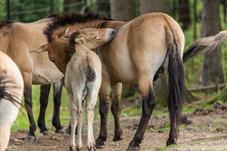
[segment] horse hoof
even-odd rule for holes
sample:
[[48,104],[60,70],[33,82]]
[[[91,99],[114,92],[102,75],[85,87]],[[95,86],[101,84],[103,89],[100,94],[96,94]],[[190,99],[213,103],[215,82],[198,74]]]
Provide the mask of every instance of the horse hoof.
[[115,132],[114,134],[113,141],[121,141],[122,139],[122,135],[123,133],[121,129],[120,130]]
[[87,150],[90,151],[96,151],[96,149],[93,145],[92,147],[87,147]]
[[134,142],[136,141],[131,141],[127,149],[127,151],[131,151],[140,150],[140,146],[139,143]]
[[125,151],[133,151],[140,150],[140,147],[139,146],[137,147],[128,146],[127,150]]
[[41,131],[41,133],[45,136],[49,135],[49,134],[48,130],[44,130],[46,131]]
[[96,140],[96,148],[100,149],[104,148],[105,144],[105,143],[102,139],[98,138]]
[[55,133],[64,134],[69,134],[68,131],[69,130],[65,127],[63,127],[59,129],[56,129]]
[[69,148],[69,151],[76,151],[77,150],[74,146],[74,149],[71,145]]
[[33,142],[37,140],[37,138],[35,136],[29,135],[25,138],[25,142]]
[[76,147],[76,151],[80,151],[81,149],[82,148]]
[[122,139],[122,137],[120,136],[114,136],[113,140],[114,142],[119,141],[123,140]]
[[174,139],[168,139],[166,143],[167,147],[168,146],[176,144],[176,141]]

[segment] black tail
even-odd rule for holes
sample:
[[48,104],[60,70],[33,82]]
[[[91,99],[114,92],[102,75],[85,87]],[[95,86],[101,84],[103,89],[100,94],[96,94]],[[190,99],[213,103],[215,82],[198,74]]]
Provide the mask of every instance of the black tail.
[[[169,107],[171,125],[174,127],[171,127],[178,131],[178,124],[180,120],[181,111],[182,107],[182,102],[184,94],[184,68],[182,60],[179,53],[180,51],[175,42],[172,45],[171,43],[168,49],[169,55],[168,71],[169,77],[168,81],[169,85],[169,87],[168,104],[168,109]],[[178,134],[174,134],[177,135],[174,137],[177,137]]]
[[7,92],[7,85],[6,87],[5,83],[10,81],[5,81],[4,77],[0,77],[0,101],[3,99],[5,99],[9,101],[15,105],[18,106],[18,105],[20,106],[24,106],[19,102],[17,97]]
[[210,52],[214,50],[218,50],[215,48],[218,48],[227,35],[227,31],[223,31],[213,36],[202,38],[198,40],[194,43],[184,52],[183,57],[183,62],[185,62],[189,60],[190,58],[194,56],[198,53],[204,51],[210,51]]

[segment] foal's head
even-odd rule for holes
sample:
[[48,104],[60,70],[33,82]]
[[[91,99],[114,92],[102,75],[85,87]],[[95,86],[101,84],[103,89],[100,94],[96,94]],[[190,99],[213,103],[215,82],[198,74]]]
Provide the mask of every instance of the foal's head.
[[76,44],[76,45],[80,44],[84,45],[90,49],[93,49],[103,45],[110,41],[115,36],[116,32],[116,30],[109,28],[103,28],[99,29],[93,28],[86,28],[81,30],[80,30],[73,33],[70,37],[70,45],[72,44]]
[[69,37],[71,38],[65,37],[60,37],[49,43],[43,46],[38,50],[36,51],[47,51],[48,53],[49,58],[58,68],[62,73],[65,73],[65,71],[67,64],[75,50],[72,50],[72,45],[73,43],[73,47],[78,44],[82,44],[87,46],[88,48],[93,49],[105,44],[106,43],[110,41],[115,35],[116,34],[116,30],[109,28],[102,28],[98,29],[94,28],[86,28],[75,32]]

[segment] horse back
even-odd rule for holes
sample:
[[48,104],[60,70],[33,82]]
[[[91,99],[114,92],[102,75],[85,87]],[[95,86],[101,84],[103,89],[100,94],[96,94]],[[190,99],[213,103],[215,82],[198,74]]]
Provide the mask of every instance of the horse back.
[[123,25],[119,30],[117,34],[110,44],[106,47],[106,51],[101,52],[103,56],[102,60],[109,70],[109,74],[117,81],[120,81],[130,83],[137,80],[136,79],[140,76],[144,74],[150,74],[150,76],[154,76],[154,75],[164,62],[166,57],[168,45],[166,30],[172,31],[172,37],[174,37],[177,43],[180,47],[183,53],[184,41],[184,36],[182,31],[180,27],[176,21],[169,16],[165,14],[161,13],[150,13],[138,17]]
[[[0,50],[2,50],[6,53],[13,59],[20,69],[22,73],[27,72],[33,74],[33,84],[48,84],[56,81],[63,77],[63,75],[57,68],[49,59],[47,53],[31,53],[28,51],[34,50],[47,43],[47,39],[43,33],[43,29],[47,26],[47,22],[41,21],[37,21],[39,22],[31,23],[14,23],[9,27],[0,31],[0,35],[2,35],[0,42],[1,43],[5,43],[1,46],[4,48]],[[51,73],[49,72],[52,71]]]

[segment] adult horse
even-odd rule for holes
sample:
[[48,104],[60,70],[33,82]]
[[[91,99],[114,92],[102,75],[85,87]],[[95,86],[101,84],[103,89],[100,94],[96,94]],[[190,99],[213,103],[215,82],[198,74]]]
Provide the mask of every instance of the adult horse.
[[[110,27],[116,29],[120,29],[118,33],[111,43],[96,51],[102,61],[103,67],[103,78],[100,93],[101,130],[98,138],[96,141],[97,145],[103,145],[107,137],[107,116],[109,108],[109,100],[111,88],[113,98],[111,110],[115,119],[115,129],[114,140],[121,140],[121,131],[119,121],[119,116],[120,110],[119,105],[121,90],[121,82],[128,83],[136,82],[139,86],[140,92],[143,97],[142,109],[143,109],[142,117],[137,131],[133,139],[129,145],[129,150],[138,148],[142,140],[150,116],[155,104],[153,89],[153,82],[155,75],[159,74],[158,70],[163,66],[168,64],[169,82],[169,92],[168,103],[170,112],[171,128],[167,145],[176,143],[177,133],[177,128],[181,106],[181,101],[183,94],[184,80],[184,75],[182,58],[184,45],[184,36],[182,31],[177,22],[173,20],[170,16],[160,13],[151,13],[139,17],[127,23],[107,20],[88,15],[83,16],[77,15],[65,16],[57,17],[56,20],[49,24],[45,31],[50,45],[52,45],[53,49],[60,49],[67,50],[67,47],[62,45],[59,38],[69,35],[73,32],[86,27]],[[207,43],[202,42],[203,40],[193,44],[184,55],[184,61],[191,57],[204,48],[205,48]],[[61,56],[63,63],[60,68],[66,65],[64,60],[68,58],[71,54]]]
[[1,52],[0,53],[0,151],[5,151],[6,147],[7,147],[10,136],[10,131],[12,124],[16,118],[19,111],[19,110],[21,103],[20,103],[22,98],[24,85],[23,86],[23,81],[21,73],[17,66],[5,53]]
[[[110,88],[113,88],[114,97],[121,92],[121,86],[120,82],[127,83],[137,83],[143,99],[142,106],[142,116],[136,133],[133,139],[130,143],[128,149],[138,149],[141,142],[150,117],[155,105],[155,100],[153,88],[153,83],[154,77],[160,68],[164,67],[164,64],[168,64],[167,67],[169,75],[169,90],[168,105],[170,113],[170,122],[171,128],[168,141],[167,142],[168,145],[176,143],[177,136],[178,132],[177,128],[179,120],[181,108],[181,101],[183,96],[184,80],[184,73],[182,57],[183,56],[184,40],[183,32],[177,22],[168,15],[160,13],[151,13],[136,18],[122,26],[123,23],[120,24],[121,27],[116,36],[110,44],[103,47],[103,50],[99,49],[97,53],[102,61],[103,65],[103,76],[102,85],[100,91],[100,104],[101,126],[101,130],[98,138],[96,141],[97,145],[103,145],[106,140],[107,132],[106,128],[108,108],[108,104],[110,93]],[[109,27],[111,21],[93,19],[93,18],[86,17],[79,19],[63,17],[58,19],[56,22],[52,22],[47,28],[45,32],[48,38],[50,43],[63,35],[66,27],[68,32],[77,30],[81,28],[90,27]],[[120,131],[115,133],[116,139],[120,139]],[[115,116],[117,113],[116,108],[112,110]]]
[[32,23],[27,23],[11,22],[5,23],[1,25],[0,34],[0,50],[4,52],[16,63],[20,70],[22,74],[24,81],[24,89],[25,107],[27,111],[30,125],[29,128],[29,132],[27,137],[27,141],[32,141],[36,140],[35,135],[36,126],[32,112],[28,113],[32,108],[32,84],[41,84],[41,94],[40,101],[41,105],[40,109],[40,113],[38,121],[38,125],[42,133],[46,133],[47,129],[45,123],[45,111],[47,106],[48,98],[50,87],[50,83],[55,82],[54,87],[54,110],[52,122],[57,131],[61,131],[62,127],[60,123],[59,114],[60,103],[61,95],[61,84],[58,80],[63,76],[62,74],[56,67],[48,58],[47,53],[38,53],[40,54],[33,53],[29,53],[29,51],[39,47],[47,42],[43,30],[46,26],[54,17],[48,17]]

